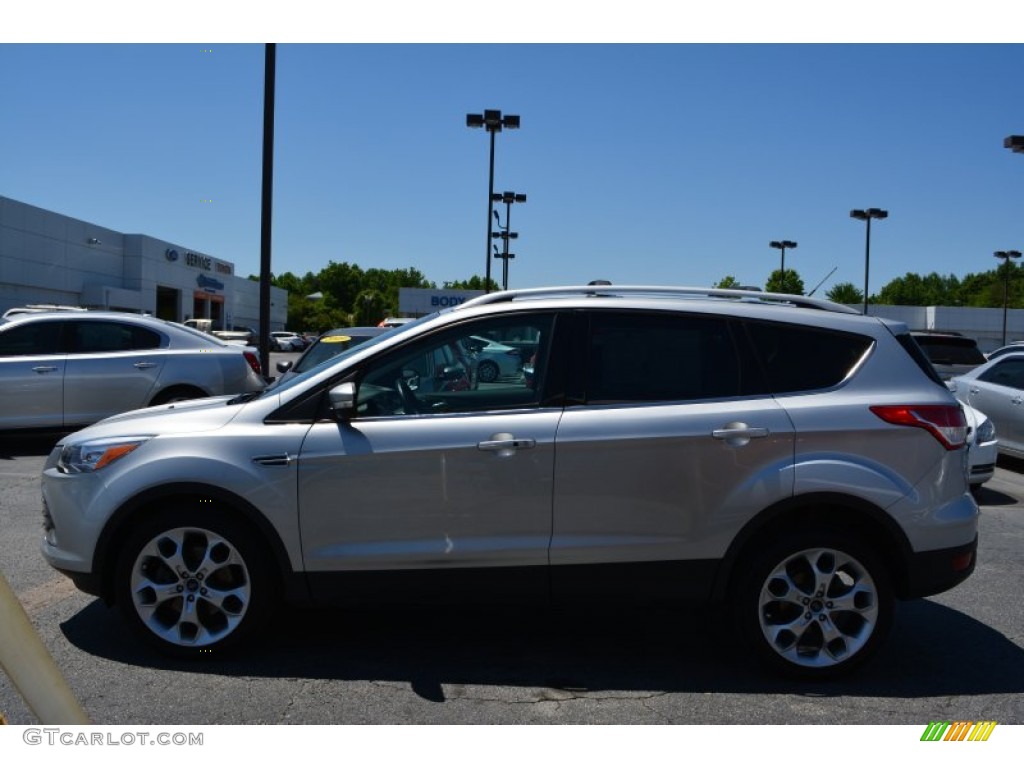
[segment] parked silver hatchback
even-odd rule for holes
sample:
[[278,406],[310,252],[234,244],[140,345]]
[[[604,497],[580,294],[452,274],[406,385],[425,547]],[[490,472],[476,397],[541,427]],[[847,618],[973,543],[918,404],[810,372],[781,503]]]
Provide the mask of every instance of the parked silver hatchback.
[[[895,601],[946,591],[967,578],[975,566],[978,510],[966,487],[965,415],[902,324],[859,314],[829,302],[793,296],[711,289],[587,286],[488,294],[361,344],[259,395],[211,399],[116,416],[68,437],[49,455],[43,475],[45,558],[86,590],[116,604],[141,635],[166,652],[192,657],[258,634],[280,600],[320,602],[526,598],[538,601],[685,599],[723,604],[728,626],[765,662],[788,673],[821,678],[849,671],[875,653],[891,625]],[[479,381],[460,358],[464,339],[498,338],[532,362],[532,375]]]
[[0,430],[29,429],[70,430],[122,412],[147,406],[209,396],[257,391],[265,386],[255,352],[230,345],[202,332],[152,317],[122,312],[25,312],[0,321]]

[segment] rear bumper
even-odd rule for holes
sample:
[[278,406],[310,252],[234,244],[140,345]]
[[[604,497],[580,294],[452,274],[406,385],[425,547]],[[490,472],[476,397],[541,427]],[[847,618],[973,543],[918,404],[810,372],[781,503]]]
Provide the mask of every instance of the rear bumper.
[[936,594],[949,590],[967,579],[973,572],[976,565],[978,538],[968,544],[946,549],[921,552],[913,554],[909,564],[906,594],[901,596],[905,598],[918,598]]

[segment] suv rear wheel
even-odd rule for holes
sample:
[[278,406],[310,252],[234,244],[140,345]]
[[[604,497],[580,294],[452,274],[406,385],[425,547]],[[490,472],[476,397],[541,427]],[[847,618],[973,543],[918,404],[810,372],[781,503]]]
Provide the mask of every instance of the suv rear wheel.
[[894,598],[888,573],[872,552],[857,539],[823,531],[811,531],[795,535],[784,536],[764,548],[748,575],[741,580],[734,596],[735,618],[741,634],[762,661],[791,676],[824,679],[844,674],[866,662],[875,652],[888,632],[892,619]]
[[121,552],[116,571],[116,601],[129,622],[152,644],[165,653],[188,657],[208,653],[213,649],[232,645],[258,628],[268,616],[272,605],[272,572],[268,566],[269,556],[246,528],[228,516],[211,512],[186,512],[165,510],[154,515],[132,533]]

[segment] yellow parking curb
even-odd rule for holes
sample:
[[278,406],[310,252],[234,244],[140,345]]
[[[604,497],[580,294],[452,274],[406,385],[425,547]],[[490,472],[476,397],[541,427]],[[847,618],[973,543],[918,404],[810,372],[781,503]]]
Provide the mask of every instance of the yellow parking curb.
[[27,615],[4,576],[0,572],[0,664],[28,706],[42,724],[89,725],[90,721],[36,632]]

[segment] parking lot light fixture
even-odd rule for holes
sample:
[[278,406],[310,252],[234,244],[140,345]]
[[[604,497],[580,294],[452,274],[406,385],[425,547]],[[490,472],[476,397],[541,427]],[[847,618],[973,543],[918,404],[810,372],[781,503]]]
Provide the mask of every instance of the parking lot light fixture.
[[490,139],[487,226],[487,242],[485,250],[485,293],[489,292],[491,279],[491,258],[492,220],[494,209],[494,178],[495,134],[505,129],[518,129],[520,125],[520,115],[502,115],[501,110],[486,110],[482,113],[471,113],[466,115],[466,126],[473,128],[483,128],[488,132]]
[[1007,251],[998,251],[994,252],[994,256],[1004,262],[1004,291],[1003,314],[1002,339],[1002,346],[1007,345],[1007,325],[1008,303],[1008,290],[1011,267],[1011,260],[1020,258],[1022,254],[1016,250],[1011,250]]
[[1016,135],[1005,137],[1004,142],[1004,147],[1011,150],[1012,152],[1024,154],[1024,136]]
[[508,191],[501,193],[493,193],[491,197],[492,202],[503,202],[506,206],[506,214],[505,225],[502,227],[498,212],[494,210],[493,215],[500,229],[504,229],[502,233],[493,233],[492,237],[504,239],[504,247],[502,253],[496,253],[495,258],[503,259],[503,290],[508,290],[508,279],[509,259],[514,258],[514,254],[509,254],[509,240],[517,238],[519,233],[510,231],[510,214],[512,203],[525,203],[528,197],[524,194]]
[[796,241],[783,240],[779,241],[770,241],[770,247],[781,251],[781,259],[780,270],[784,280],[785,274],[785,252],[787,248],[791,249],[795,249],[798,245]]
[[888,217],[888,211],[877,208],[869,208],[865,209],[855,209],[850,211],[850,217],[856,219],[866,222],[865,268],[863,307],[863,314],[868,315],[869,281],[870,249],[871,231],[871,219],[884,219]]

